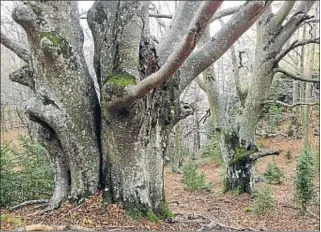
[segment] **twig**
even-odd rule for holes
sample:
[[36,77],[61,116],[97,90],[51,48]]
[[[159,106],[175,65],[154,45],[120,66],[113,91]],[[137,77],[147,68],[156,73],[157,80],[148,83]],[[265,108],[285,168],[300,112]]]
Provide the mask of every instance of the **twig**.
[[317,215],[313,213],[307,208],[307,210],[306,208],[307,212],[315,218],[319,220],[321,219],[317,216]]

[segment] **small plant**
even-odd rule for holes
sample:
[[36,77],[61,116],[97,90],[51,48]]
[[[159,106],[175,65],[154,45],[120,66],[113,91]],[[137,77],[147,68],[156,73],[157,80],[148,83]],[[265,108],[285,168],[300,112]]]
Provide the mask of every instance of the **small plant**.
[[288,149],[285,155],[286,160],[292,160],[293,156],[292,158],[292,152],[289,150]]
[[248,211],[254,211],[252,212],[258,215],[264,215],[269,211],[270,211],[275,208],[276,201],[273,195],[269,186],[264,186],[266,187],[261,187],[254,191],[253,196],[253,200],[251,209]]
[[198,166],[194,164],[190,163],[188,164],[186,164],[183,168],[183,177],[182,182],[184,185],[186,190],[190,191],[199,190],[203,190],[210,191],[211,189],[211,184],[210,184],[206,182],[206,178],[204,174],[199,174],[198,170]]
[[269,108],[268,115],[268,123],[270,128],[270,132],[273,132],[275,129],[277,125],[282,117],[282,108],[277,106],[276,104],[272,104]]
[[313,164],[313,157],[312,153],[310,149],[305,149],[303,153],[298,157],[296,169],[296,178],[294,183],[295,187],[294,199],[299,206],[300,208],[301,214],[305,214],[308,204],[311,202],[315,195],[314,187],[313,181],[315,172],[315,168]]
[[223,165],[224,163],[222,156],[220,151],[219,144],[212,139],[209,143],[206,144],[202,150],[202,156],[207,158],[211,158],[215,164],[219,165]]
[[22,226],[23,223],[22,223],[21,219],[15,217],[8,214],[2,214],[1,217],[1,224],[3,227],[10,228],[15,228],[21,226]]
[[284,178],[284,174],[282,170],[277,166],[275,160],[274,160],[269,163],[265,172],[264,173],[264,178],[266,183],[271,184],[279,184],[283,183]]

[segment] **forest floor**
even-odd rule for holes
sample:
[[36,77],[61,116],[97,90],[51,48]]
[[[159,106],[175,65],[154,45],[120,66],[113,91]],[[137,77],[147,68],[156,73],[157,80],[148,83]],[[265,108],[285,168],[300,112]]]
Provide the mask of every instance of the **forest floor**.
[[[175,217],[163,222],[152,222],[145,219],[138,220],[130,219],[118,205],[110,205],[106,206],[102,204],[101,193],[89,198],[81,205],[66,203],[59,209],[42,214],[36,214],[39,210],[39,206],[29,206],[13,211],[1,210],[2,219],[1,230],[23,229],[30,230],[61,230],[65,229],[78,230],[108,230],[113,231],[122,230],[160,230],[164,231],[208,230],[250,230],[257,231],[261,230],[292,231],[319,231],[320,205],[320,194],[319,189],[320,185],[319,172],[317,172],[315,179],[317,198],[314,204],[309,207],[309,212],[304,216],[299,216],[299,210],[293,202],[293,196],[296,160],[303,150],[303,140],[279,137],[259,139],[260,146],[264,149],[283,150],[279,156],[261,158],[256,165],[256,176],[262,176],[269,162],[274,158],[278,166],[285,172],[285,181],[280,185],[269,185],[277,201],[275,209],[263,216],[256,215],[250,211],[252,199],[248,194],[237,195],[230,193],[222,194],[223,167],[207,160],[203,162],[198,161],[200,165],[200,169],[206,176],[208,181],[212,183],[214,189],[210,192],[187,192],[181,182],[182,174],[172,173],[165,167],[165,188],[167,201]],[[319,136],[310,135],[313,151],[319,151]],[[285,155],[287,151],[291,151],[292,159],[287,159]],[[257,185],[264,185],[264,182]],[[207,227],[210,223],[212,227]]]

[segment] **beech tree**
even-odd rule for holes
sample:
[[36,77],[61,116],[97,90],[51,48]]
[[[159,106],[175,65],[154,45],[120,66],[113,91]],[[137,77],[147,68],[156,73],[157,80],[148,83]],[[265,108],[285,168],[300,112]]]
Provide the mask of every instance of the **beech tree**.
[[216,131],[216,137],[220,145],[220,149],[226,166],[226,173],[224,185],[226,191],[236,189],[241,193],[245,192],[252,193],[254,186],[254,165],[257,159],[270,155],[278,155],[279,151],[263,151],[258,149],[255,140],[255,134],[257,125],[263,106],[271,102],[267,99],[271,83],[275,74],[279,72],[290,78],[307,82],[319,82],[319,80],[311,77],[305,77],[301,75],[292,74],[279,66],[279,62],[293,49],[311,43],[319,43],[319,38],[311,38],[306,40],[296,41],[288,47],[282,50],[283,46],[299,27],[303,23],[313,17],[307,14],[315,1],[302,1],[293,12],[295,1],[284,2],[282,7],[274,14],[270,4],[258,20],[256,27],[256,42],[255,57],[253,65],[253,70],[247,90],[241,90],[239,68],[241,64],[238,63],[234,47],[231,48],[231,55],[233,67],[233,74],[238,98],[231,104],[230,120],[224,120],[224,103],[221,97],[218,93],[218,86],[214,78],[207,78],[207,76],[214,77],[214,73],[213,66],[203,73],[203,77],[197,80],[199,85],[207,94],[212,114],[212,122]]
[[[179,2],[169,30],[159,44],[155,44],[149,33],[149,1],[96,1],[88,12],[87,20],[93,36],[95,51],[93,59],[95,72],[100,89],[100,103],[83,55],[83,34],[79,21],[79,15],[76,1],[25,1],[13,10],[12,17],[27,32],[28,48],[1,32],[1,43],[26,62],[25,66],[10,75],[11,80],[30,87],[36,95],[26,103],[26,115],[40,125],[39,139],[49,152],[54,164],[55,174],[55,192],[49,204],[50,209],[57,207],[67,198],[80,200],[100,188],[104,189],[104,197],[107,202],[120,203],[127,209],[137,210],[146,213],[151,211],[161,218],[168,216],[164,193],[163,168],[163,156],[166,149],[169,131],[181,119],[192,113],[191,108],[179,102],[179,96],[190,83],[227,51],[230,46],[248,29],[271,3],[266,1],[248,1],[240,7],[215,13],[223,1],[193,1]],[[196,50],[196,46],[210,22],[228,14],[234,14],[228,23],[210,40]]]

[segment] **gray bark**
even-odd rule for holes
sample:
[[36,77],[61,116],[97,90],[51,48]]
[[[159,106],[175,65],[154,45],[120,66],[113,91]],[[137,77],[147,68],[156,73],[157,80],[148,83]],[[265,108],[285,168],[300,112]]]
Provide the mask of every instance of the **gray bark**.
[[[26,108],[27,115],[33,120],[52,130],[56,134],[55,144],[59,143],[61,150],[57,151],[50,141],[46,146],[53,158],[56,168],[56,189],[53,199],[57,199],[55,204],[66,197],[66,183],[65,179],[66,169],[70,170],[71,182],[69,197],[73,199],[79,199],[96,191],[99,183],[99,173],[100,157],[97,126],[99,119],[99,105],[92,81],[89,75],[82,50],[83,36],[78,19],[77,2],[34,2],[30,1],[18,6],[13,13],[14,20],[23,27],[27,34],[30,51],[29,70],[32,75],[23,75],[29,79],[23,82],[34,90],[36,96],[28,101]],[[67,168],[61,158],[61,157],[69,160]],[[17,75],[12,75],[12,79],[16,79]]]
[[[255,136],[256,128],[263,105],[267,98],[269,90],[275,71],[280,71],[280,68],[275,69],[278,65],[277,57],[286,41],[296,30],[300,24],[310,17],[306,15],[314,2],[302,2],[299,6],[297,10],[284,26],[281,25],[293,7],[293,3],[289,3],[285,2],[283,6],[275,15],[272,13],[270,5],[265,6],[266,9],[259,19],[257,25],[257,39],[254,63],[252,77],[249,85],[251,90],[245,95],[240,90],[239,83],[239,74],[237,68],[237,62],[232,48],[232,60],[234,69],[234,76],[236,84],[236,93],[238,93],[239,99],[232,108],[236,108],[240,110],[230,112],[229,117],[235,119],[225,122],[217,121],[217,132],[219,135],[221,152],[226,166],[225,189],[227,191],[237,189],[240,193],[245,192],[252,193],[254,186],[254,166],[256,159],[264,156],[257,156],[253,159],[254,154],[258,152],[255,140]],[[216,60],[220,55],[219,51],[226,46],[227,48],[231,46],[226,44],[218,45],[220,49],[213,47],[210,40],[197,52],[187,60],[188,67],[196,65],[196,69],[192,68],[192,75],[198,75],[198,69],[203,69],[201,65],[207,65],[204,55],[212,56],[211,59]],[[221,116],[223,109],[223,105],[220,101],[219,96],[215,96],[214,91],[207,91],[210,102],[218,102],[219,104],[211,108]],[[243,7],[249,11],[256,7],[260,8],[262,6],[249,3]],[[228,23],[225,27],[227,31],[226,33],[233,33]],[[233,17],[238,18],[243,16],[237,12]],[[180,84],[184,87],[189,77]],[[249,18],[257,17],[254,12]],[[244,22],[238,19],[238,23],[242,24]],[[205,48],[207,52],[200,53]],[[216,37],[220,37],[220,31]],[[276,154],[272,152],[266,154]],[[225,33],[224,29],[221,33]]]

